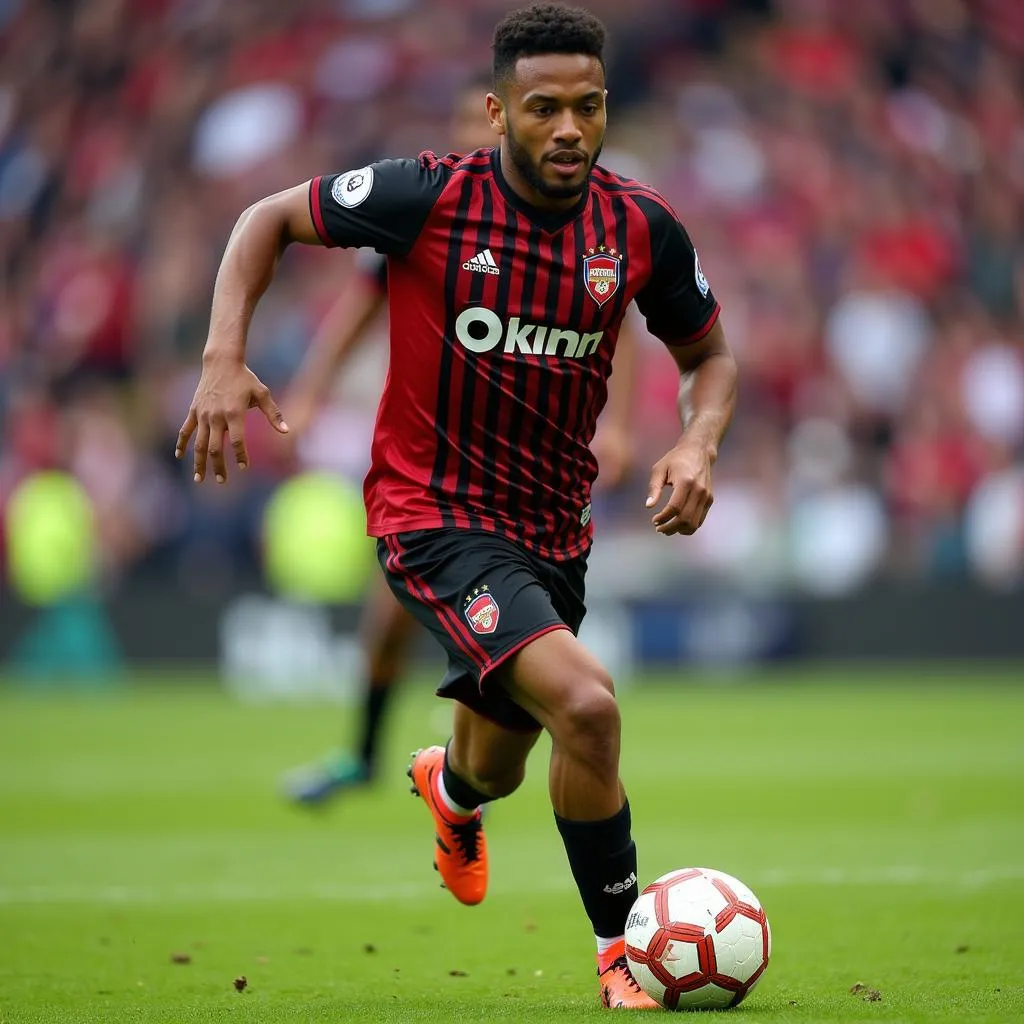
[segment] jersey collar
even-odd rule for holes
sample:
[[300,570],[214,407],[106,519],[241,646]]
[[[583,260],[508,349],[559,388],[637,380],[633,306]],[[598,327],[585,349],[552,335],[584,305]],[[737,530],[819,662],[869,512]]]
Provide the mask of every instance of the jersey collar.
[[495,180],[506,202],[532,222],[546,231],[552,233],[559,230],[575,220],[586,206],[589,199],[590,185],[589,178],[579,200],[571,207],[561,211],[551,211],[538,208],[525,201],[509,185],[501,171],[500,146],[495,146],[491,153],[491,165]]

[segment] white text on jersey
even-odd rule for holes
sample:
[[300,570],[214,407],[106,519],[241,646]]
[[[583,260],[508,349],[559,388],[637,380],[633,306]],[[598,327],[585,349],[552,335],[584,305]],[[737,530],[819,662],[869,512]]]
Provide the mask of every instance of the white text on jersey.
[[503,352],[553,356],[578,359],[595,352],[603,336],[603,331],[581,334],[577,331],[521,322],[520,317],[511,317],[506,325],[495,312],[484,307],[468,307],[456,318],[455,331],[458,341],[471,352],[482,353],[493,351],[504,341]]

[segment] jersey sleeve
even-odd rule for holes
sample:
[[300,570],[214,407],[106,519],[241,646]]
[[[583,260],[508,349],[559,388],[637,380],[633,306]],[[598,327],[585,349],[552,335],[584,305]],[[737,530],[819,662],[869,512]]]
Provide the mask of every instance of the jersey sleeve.
[[647,218],[650,231],[652,270],[651,279],[636,297],[637,306],[646,320],[648,331],[669,346],[685,345],[700,340],[711,330],[718,318],[720,307],[702,270],[697,253],[684,227],[668,207],[647,196],[636,197]]
[[310,183],[310,210],[318,235],[326,246],[369,247],[384,255],[405,255],[411,249],[446,181],[445,166],[428,154],[424,154],[418,159],[383,160],[355,170],[314,178]]

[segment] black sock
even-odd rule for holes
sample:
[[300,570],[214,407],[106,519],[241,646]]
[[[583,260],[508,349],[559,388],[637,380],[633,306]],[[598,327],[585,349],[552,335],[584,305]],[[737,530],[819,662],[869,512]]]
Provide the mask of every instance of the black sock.
[[381,684],[372,679],[364,696],[362,726],[359,747],[359,757],[370,773],[374,771],[381,729],[392,688],[390,684]]
[[450,766],[447,746],[446,744],[442,776],[445,790],[448,796],[458,805],[467,809],[473,809],[491,800],[492,798],[480,792],[456,775]]
[[564,844],[572,873],[596,935],[605,939],[623,935],[628,914],[638,894],[636,849],[630,833],[631,821],[628,800],[619,812],[610,818],[598,821],[573,821],[554,815]]

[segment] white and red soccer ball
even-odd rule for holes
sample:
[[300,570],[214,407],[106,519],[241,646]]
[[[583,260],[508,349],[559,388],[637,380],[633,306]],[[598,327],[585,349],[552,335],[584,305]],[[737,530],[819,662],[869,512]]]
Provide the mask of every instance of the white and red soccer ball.
[[647,994],[670,1010],[727,1008],[738,1004],[758,982],[767,966],[771,951],[771,930],[764,911],[754,893],[738,879],[722,872],[705,868],[685,868],[665,874],[644,888],[633,905],[625,928],[626,956],[634,977]]

